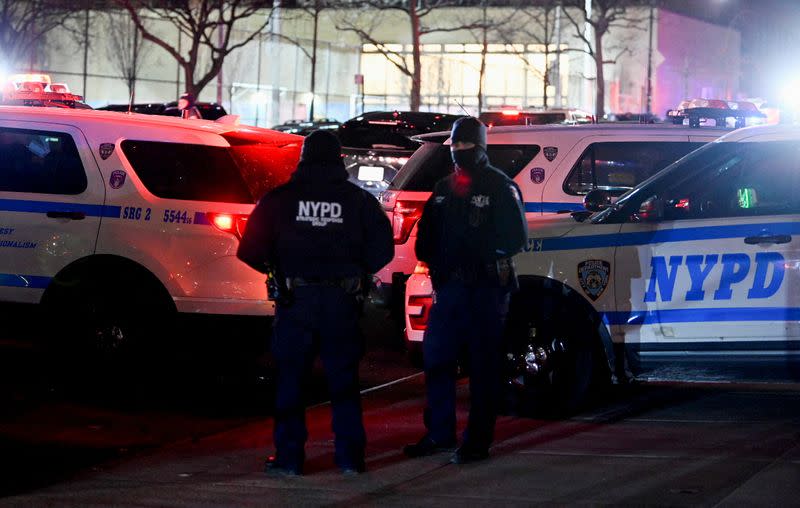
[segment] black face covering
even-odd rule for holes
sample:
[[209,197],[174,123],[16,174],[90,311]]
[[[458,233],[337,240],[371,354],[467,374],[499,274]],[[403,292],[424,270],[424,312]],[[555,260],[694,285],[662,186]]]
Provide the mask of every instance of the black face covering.
[[488,158],[483,148],[479,146],[468,149],[451,151],[451,156],[453,161],[457,167],[469,173],[472,173],[484,167],[488,164]]

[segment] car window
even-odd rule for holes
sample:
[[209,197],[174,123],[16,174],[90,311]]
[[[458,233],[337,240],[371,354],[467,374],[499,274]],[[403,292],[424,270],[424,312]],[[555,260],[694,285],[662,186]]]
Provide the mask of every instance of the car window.
[[[413,155],[394,179],[390,188],[409,191],[432,191],[437,182],[454,171],[449,146],[436,143],[425,143]],[[491,144],[486,148],[491,164],[504,172],[508,177],[513,179],[540,151],[540,147],[536,145],[503,145]]]
[[228,148],[193,144],[127,140],[121,143],[123,152],[149,192],[160,198],[237,203],[254,203],[255,199],[244,181]]
[[40,193],[74,195],[82,193],[87,187],[87,178],[76,146],[71,136],[64,133],[16,129],[0,128],[0,191]]
[[589,145],[575,165],[564,184],[564,192],[573,195],[584,195],[595,189],[609,190],[613,195],[619,195],[640,183],[675,161],[704,144],[697,142],[600,142]]
[[768,143],[749,143],[727,144],[726,150],[708,164],[703,171],[684,181],[682,185],[668,187],[660,196],[663,207],[664,220],[735,217],[800,213],[800,142],[773,142]]

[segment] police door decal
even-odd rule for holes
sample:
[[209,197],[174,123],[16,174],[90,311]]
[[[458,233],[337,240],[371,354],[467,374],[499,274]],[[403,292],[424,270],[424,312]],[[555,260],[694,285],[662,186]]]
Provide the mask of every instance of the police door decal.
[[603,260],[587,260],[578,264],[577,270],[579,282],[581,287],[586,294],[592,301],[596,301],[604,292],[608,285],[610,276],[610,263]]

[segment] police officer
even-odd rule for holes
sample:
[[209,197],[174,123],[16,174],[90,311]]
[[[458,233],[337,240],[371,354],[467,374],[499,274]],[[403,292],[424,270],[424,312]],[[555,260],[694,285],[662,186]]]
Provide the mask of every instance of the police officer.
[[332,425],[335,435],[335,462],[345,474],[364,471],[365,431],[363,427],[358,378],[358,365],[362,352],[358,321],[366,276],[382,268],[392,257],[394,248],[390,223],[375,197],[350,182],[341,157],[341,147],[337,138],[328,131],[314,131],[303,142],[300,161],[290,181],[265,195],[251,214],[237,253],[240,259],[257,270],[272,273],[283,294],[277,298],[272,350],[277,366],[277,389],[274,438],[276,453],[267,462],[268,471],[292,475],[302,474],[306,438],[304,385],[317,352],[322,359],[332,403]]
[[199,110],[196,106],[196,100],[193,94],[187,92],[181,95],[178,101],[178,106],[177,106],[181,113],[181,117],[185,119],[198,119],[202,118]]
[[420,457],[456,446],[456,416],[455,412],[457,364],[462,350],[466,349],[470,382],[470,413],[462,444],[456,451],[451,462],[465,463],[488,458],[488,449],[492,441],[497,410],[496,402],[501,396],[502,335],[510,292],[518,286],[511,257],[522,249],[527,237],[527,228],[519,187],[500,171],[490,165],[486,150],[486,127],[474,117],[464,117],[454,123],[451,135],[451,155],[457,171],[437,183],[420,220],[415,248],[418,259],[428,264],[435,295],[423,343],[427,396],[425,423],[428,432],[418,443],[407,445],[403,452],[409,457]]

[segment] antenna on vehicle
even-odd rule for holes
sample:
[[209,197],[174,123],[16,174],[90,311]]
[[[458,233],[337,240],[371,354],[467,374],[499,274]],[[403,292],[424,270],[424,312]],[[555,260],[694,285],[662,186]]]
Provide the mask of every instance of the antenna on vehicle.
[[134,94],[135,93],[132,89],[129,98],[129,105],[127,113],[130,114],[132,111],[133,100]]
[[467,116],[472,116],[456,98],[453,98],[454,102],[464,111]]

